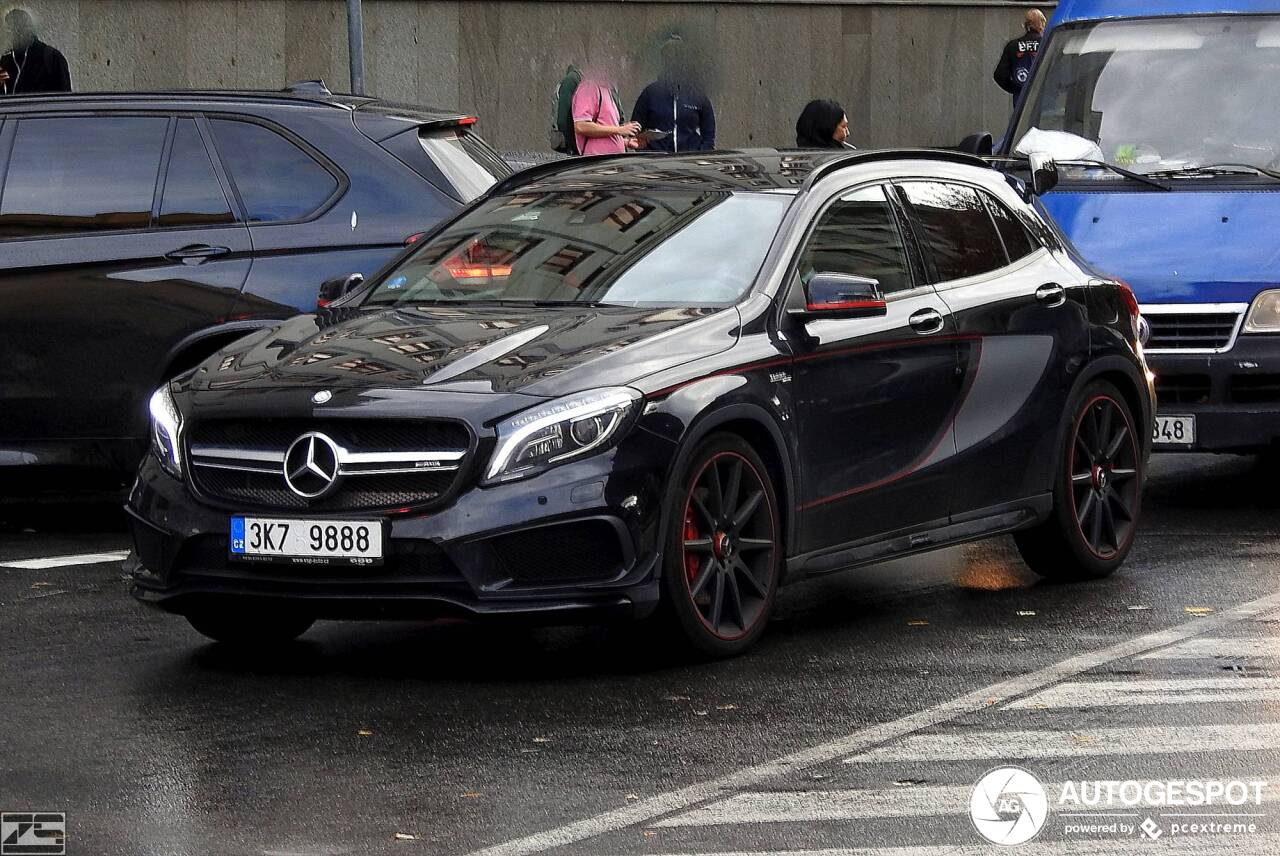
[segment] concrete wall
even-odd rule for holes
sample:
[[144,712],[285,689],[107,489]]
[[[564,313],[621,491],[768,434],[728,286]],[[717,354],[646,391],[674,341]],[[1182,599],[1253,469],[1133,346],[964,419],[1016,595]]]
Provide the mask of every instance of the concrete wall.
[[[608,72],[620,87],[628,112],[641,87],[657,73],[660,44],[678,32],[699,58],[719,117],[720,146],[792,145],[795,116],[810,97],[834,98],[846,106],[857,145],[952,144],[974,129],[1003,130],[1011,101],[990,79],[1004,41],[1019,32],[1023,5],[982,0],[798,2],[566,2],[502,0],[364,0],[367,91],[389,99],[466,108],[481,117],[480,131],[500,149],[539,148],[546,146],[551,91],[569,62]],[[339,0],[29,0],[20,4],[39,14],[44,38],[67,54],[77,90],[115,90],[187,87],[278,88],[290,80],[323,77],[335,90],[348,88],[345,4]]]

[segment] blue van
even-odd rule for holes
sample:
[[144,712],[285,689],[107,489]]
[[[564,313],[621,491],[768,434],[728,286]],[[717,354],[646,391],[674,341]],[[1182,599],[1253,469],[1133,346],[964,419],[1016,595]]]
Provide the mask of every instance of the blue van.
[[997,154],[1015,157],[1040,152],[1059,160],[1060,184],[1042,202],[1079,250],[1096,268],[1129,283],[1139,299],[1148,330],[1146,356],[1157,377],[1158,412],[1154,439],[1157,450],[1241,452],[1277,451],[1280,445],[1280,2],[1257,0],[1063,0],[1051,21],[1032,78]]

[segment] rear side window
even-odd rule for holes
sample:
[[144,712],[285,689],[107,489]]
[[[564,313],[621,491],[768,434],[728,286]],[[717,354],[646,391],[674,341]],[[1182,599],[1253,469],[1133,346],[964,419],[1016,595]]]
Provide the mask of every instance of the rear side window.
[[928,261],[932,263],[935,281],[944,282],[982,274],[1007,265],[1004,248],[987,209],[977,191],[965,186],[940,182],[905,182],[901,186],[908,200],[914,223]]
[[235,120],[213,119],[213,126],[219,152],[230,173],[251,222],[266,222],[300,220],[314,214],[338,189],[338,179],[309,154],[281,135],[261,125]]
[[162,193],[162,201],[158,224],[162,227],[217,225],[234,222],[231,210],[203,141],[193,119],[180,119],[175,136]]
[[419,132],[419,143],[464,201],[470,201],[480,196],[500,178],[509,175],[511,171],[501,159],[482,142],[464,130],[452,130],[443,132]]
[[1035,251],[1038,247],[1019,220],[1001,203],[991,196],[983,194],[998,231],[1006,249],[1010,262],[1018,261]]
[[0,206],[0,237],[42,236],[110,230],[146,229],[150,221],[165,136],[169,125],[167,117],[114,117],[23,119],[18,124]]
[[907,253],[892,209],[881,185],[855,191],[838,200],[824,212],[814,230],[802,255],[799,272],[805,283],[814,273],[839,273],[873,278],[879,281],[882,290],[885,294],[912,288],[913,284]]

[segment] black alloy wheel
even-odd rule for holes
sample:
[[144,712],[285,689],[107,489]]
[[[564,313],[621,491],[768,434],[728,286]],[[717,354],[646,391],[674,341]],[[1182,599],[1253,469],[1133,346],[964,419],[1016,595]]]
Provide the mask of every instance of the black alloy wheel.
[[1038,526],[1015,533],[1015,541],[1030,569],[1047,578],[1065,581],[1102,578],[1115,571],[1125,559],[1133,543],[1140,509],[1143,474],[1142,443],[1127,402],[1111,383],[1096,380],[1075,396],[1053,492],[1053,511],[1048,520]]
[[687,640],[704,653],[727,657],[747,649],[763,631],[772,611],[782,558],[781,539],[776,493],[763,462],[750,446],[734,435],[715,435],[700,446],[672,503],[670,553],[667,558],[664,595]]

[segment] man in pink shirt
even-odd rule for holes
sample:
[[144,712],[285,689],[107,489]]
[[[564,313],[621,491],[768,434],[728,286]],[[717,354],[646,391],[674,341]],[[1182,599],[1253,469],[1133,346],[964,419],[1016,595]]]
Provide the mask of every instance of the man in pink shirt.
[[620,123],[619,109],[608,87],[597,82],[584,79],[575,91],[572,100],[572,113],[579,154],[587,155],[624,153],[630,141],[641,129],[637,122]]

